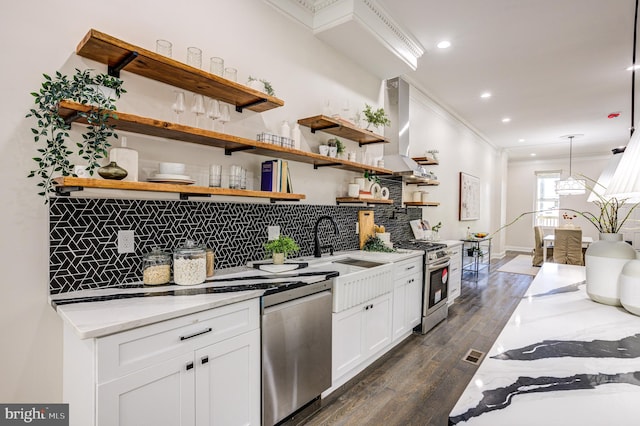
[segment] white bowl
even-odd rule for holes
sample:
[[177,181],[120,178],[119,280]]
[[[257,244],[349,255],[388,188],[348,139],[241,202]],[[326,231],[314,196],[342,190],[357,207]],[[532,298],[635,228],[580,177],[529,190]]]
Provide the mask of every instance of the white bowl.
[[182,163],[160,162],[159,165],[159,174],[180,175],[184,175],[185,173],[186,166]]

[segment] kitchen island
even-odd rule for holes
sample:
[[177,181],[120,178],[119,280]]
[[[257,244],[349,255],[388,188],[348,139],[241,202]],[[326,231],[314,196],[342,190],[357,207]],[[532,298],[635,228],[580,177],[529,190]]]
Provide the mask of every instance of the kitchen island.
[[588,298],[585,288],[585,268],[580,266],[545,263],[450,414],[449,425],[501,425],[578,424],[583,425],[632,424],[640,394],[640,318],[629,313],[622,308],[598,304]]

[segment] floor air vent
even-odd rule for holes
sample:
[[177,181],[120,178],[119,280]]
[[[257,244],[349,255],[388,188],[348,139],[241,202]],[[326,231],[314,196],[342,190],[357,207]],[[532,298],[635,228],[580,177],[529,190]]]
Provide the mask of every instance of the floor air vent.
[[485,354],[485,353],[474,349],[470,349],[463,359],[465,361],[475,365],[479,365],[480,361],[481,361]]

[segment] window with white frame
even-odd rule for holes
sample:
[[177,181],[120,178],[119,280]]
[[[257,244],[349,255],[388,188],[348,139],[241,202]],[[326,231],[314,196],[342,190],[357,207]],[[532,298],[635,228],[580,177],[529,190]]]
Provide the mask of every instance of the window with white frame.
[[560,171],[542,171],[536,173],[536,195],[534,208],[535,214],[535,219],[534,221],[536,226],[553,227],[557,227],[559,223],[559,197],[555,189],[556,183],[560,178]]

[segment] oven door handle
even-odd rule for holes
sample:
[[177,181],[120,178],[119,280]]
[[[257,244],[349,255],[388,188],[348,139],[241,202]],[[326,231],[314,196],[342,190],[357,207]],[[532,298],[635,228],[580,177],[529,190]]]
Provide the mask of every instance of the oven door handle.
[[430,272],[441,268],[446,267],[450,265],[450,259],[446,259],[436,263],[428,265],[428,271]]

